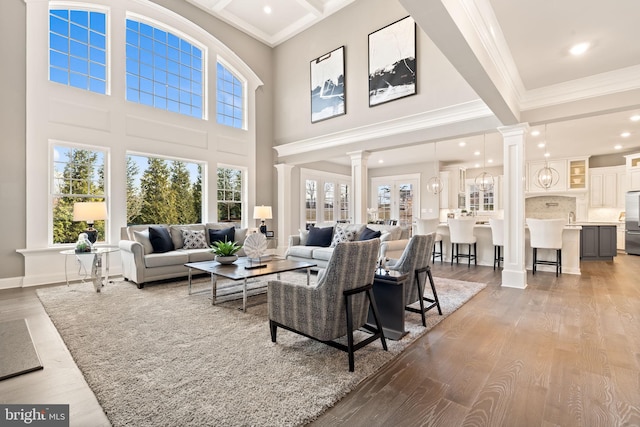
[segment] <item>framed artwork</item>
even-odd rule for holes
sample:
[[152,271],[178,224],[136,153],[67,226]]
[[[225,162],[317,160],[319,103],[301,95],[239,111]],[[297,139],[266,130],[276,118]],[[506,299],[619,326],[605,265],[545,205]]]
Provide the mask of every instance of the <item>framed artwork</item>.
[[311,61],[310,66],[311,112],[311,122],[314,123],[341,115],[346,114],[345,91],[344,45]]
[[416,27],[414,19],[408,16],[368,35],[369,60],[369,107],[373,106],[415,94],[417,93],[416,50]]

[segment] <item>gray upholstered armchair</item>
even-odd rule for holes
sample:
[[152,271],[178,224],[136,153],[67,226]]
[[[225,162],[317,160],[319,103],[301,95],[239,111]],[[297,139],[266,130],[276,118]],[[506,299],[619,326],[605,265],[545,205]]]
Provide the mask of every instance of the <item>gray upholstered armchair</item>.
[[[379,320],[378,312],[372,290],[379,248],[379,238],[366,241],[339,243],[335,248],[326,268],[315,286],[279,281],[268,281],[268,307],[271,336],[272,342],[276,342],[277,327],[286,329],[327,344],[348,353],[349,361],[349,371],[354,371],[354,352],[379,338],[385,351],[387,347]],[[359,342],[354,344],[353,331],[360,328],[366,329],[374,334]],[[376,321],[377,329],[366,324],[370,303]],[[347,335],[347,346],[332,340]]]
[[[405,310],[421,314],[423,326],[426,326],[426,321],[425,314],[429,309],[437,307],[440,316],[442,314],[429,263],[432,255],[436,233],[434,232],[424,235],[414,235],[410,240],[399,260],[391,260],[386,266],[388,269],[406,273],[414,277],[404,289],[405,297]],[[428,276],[434,298],[429,298],[424,296],[424,287],[426,280]],[[416,302],[420,302],[420,310],[409,306]],[[427,307],[424,303],[426,301],[430,303]]]

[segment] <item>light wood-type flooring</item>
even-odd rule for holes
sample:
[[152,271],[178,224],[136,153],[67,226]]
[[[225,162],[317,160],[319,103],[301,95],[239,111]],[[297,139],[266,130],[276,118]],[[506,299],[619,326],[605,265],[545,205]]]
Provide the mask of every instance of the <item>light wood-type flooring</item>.
[[[436,263],[432,268],[435,276],[488,283],[487,288],[417,341],[378,373],[368,379],[314,422],[314,426],[408,426],[423,425],[446,426],[640,426],[640,257],[620,254],[613,262],[594,261],[581,263],[582,276],[564,274],[557,279],[553,273],[528,274],[528,288],[523,290],[500,287],[501,273],[490,268]],[[109,422],[39,301],[33,288],[0,290],[0,321],[26,317],[45,369],[0,382],[0,403],[69,403],[71,408],[71,426],[108,426]]]

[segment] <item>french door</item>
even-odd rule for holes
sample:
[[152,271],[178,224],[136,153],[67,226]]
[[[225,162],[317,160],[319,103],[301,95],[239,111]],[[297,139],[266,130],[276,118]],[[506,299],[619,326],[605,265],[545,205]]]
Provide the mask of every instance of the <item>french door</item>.
[[396,221],[400,225],[410,225],[415,217],[419,217],[419,208],[420,204],[419,195],[419,175],[405,175],[401,176],[396,176],[373,178],[371,180],[371,198],[368,221],[383,222]]

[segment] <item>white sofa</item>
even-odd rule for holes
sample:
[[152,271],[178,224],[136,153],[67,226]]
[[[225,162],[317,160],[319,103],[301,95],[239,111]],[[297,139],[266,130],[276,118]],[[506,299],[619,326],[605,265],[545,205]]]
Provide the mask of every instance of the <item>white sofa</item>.
[[[336,225],[347,229],[354,233],[354,240],[358,240],[365,227],[371,230],[381,232],[380,240],[381,241],[379,258],[383,260],[400,258],[409,240],[409,230],[398,226],[375,224],[346,224],[322,223],[316,225],[317,228],[334,227],[334,232],[333,236],[335,237]],[[318,264],[315,270],[324,269],[327,265],[330,258],[333,252],[334,247],[310,246],[306,246],[306,240],[308,236],[308,230],[300,230],[299,234],[289,236],[288,247],[285,253],[285,258],[300,261],[312,261]]]
[[[225,230],[235,226],[231,223],[209,223],[205,224],[173,225],[161,225],[169,230],[174,250],[160,253],[154,253],[151,243],[148,239],[148,230],[150,225],[134,225],[121,228],[121,239],[119,243],[122,262],[122,273],[125,280],[133,282],[141,289],[146,282],[187,276],[189,270],[183,265],[190,262],[212,261],[215,256],[210,250],[209,230]],[[184,247],[184,241],[182,235],[182,230],[189,230],[204,231],[206,239],[206,248],[188,249]],[[235,228],[235,240],[243,245],[248,231],[246,228]],[[237,255],[244,256],[242,248]]]

